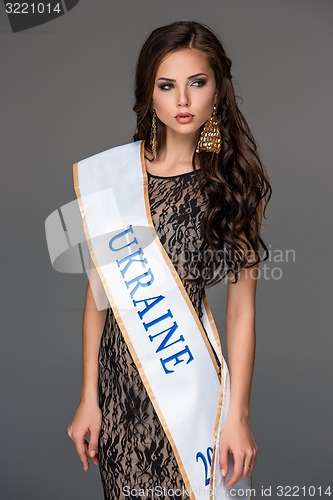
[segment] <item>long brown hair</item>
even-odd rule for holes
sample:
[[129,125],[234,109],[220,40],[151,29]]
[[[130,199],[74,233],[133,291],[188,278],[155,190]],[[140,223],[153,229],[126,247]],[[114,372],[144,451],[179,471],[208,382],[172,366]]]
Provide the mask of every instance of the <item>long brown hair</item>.
[[[220,154],[203,152],[193,154],[192,163],[200,180],[200,186],[207,200],[207,204],[200,222],[201,234],[211,249],[223,251],[223,263],[227,273],[232,272],[237,283],[238,274],[243,267],[251,267],[268,258],[269,252],[260,235],[261,226],[272,191],[268,176],[258,154],[256,143],[245,118],[238,107],[232,80],[231,69],[232,63],[216,34],[205,25],[190,21],[179,21],[155,29],[145,41],[138,58],[135,81],[135,94],[136,100],[133,110],[137,116],[137,130],[133,137],[134,141],[145,140],[146,149],[150,151],[150,136],[152,117],[152,97],[157,69],[165,56],[169,53],[186,48],[198,49],[205,54],[210,65],[214,72],[218,95],[217,105],[217,115],[222,138]],[[163,146],[165,139],[165,125],[157,119],[158,144]],[[265,255],[260,260],[260,246],[264,249]]]

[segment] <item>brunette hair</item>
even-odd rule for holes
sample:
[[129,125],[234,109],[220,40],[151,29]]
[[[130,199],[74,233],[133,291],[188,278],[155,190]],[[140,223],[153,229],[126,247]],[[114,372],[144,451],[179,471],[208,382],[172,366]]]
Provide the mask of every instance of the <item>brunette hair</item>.
[[[149,36],[142,47],[137,64],[135,80],[135,94],[136,100],[133,110],[137,116],[137,130],[133,137],[133,141],[144,140],[146,149],[150,152],[150,136],[152,117],[152,97],[157,69],[165,56],[170,53],[187,47],[203,51],[214,73],[218,95],[216,106],[221,134],[221,153],[194,152],[192,162],[200,180],[200,186],[207,202],[200,224],[201,234],[211,249],[222,251],[226,274],[232,272],[237,283],[238,274],[243,267],[251,267],[268,258],[269,252],[260,235],[261,226],[272,191],[268,176],[258,154],[256,143],[245,118],[239,109],[232,81],[231,69],[232,63],[216,34],[209,28],[201,23],[190,21],[179,21],[155,29]],[[165,144],[165,125],[157,119],[158,145]],[[265,252],[264,258],[260,259],[260,244]],[[196,163],[201,167],[197,168]]]

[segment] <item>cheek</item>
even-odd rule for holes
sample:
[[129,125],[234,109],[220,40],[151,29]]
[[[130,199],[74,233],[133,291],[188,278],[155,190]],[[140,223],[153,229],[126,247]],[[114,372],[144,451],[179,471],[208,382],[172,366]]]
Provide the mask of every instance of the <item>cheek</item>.
[[162,115],[166,113],[170,110],[170,100],[168,97],[167,93],[163,94],[160,94],[154,98],[154,106],[157,113],[158,114]]
[[211,87],[213,86],[204,86],[206,87],[196,89],[196,88],[192,89],[192,91],[190,95],[190,99],[193,105],[203,110],[207,108],[213,107],[215,102],[215,92],[214,88]]
[[200,118],[204,121],[208,120],[211,116],[213,111],[214,103],[214,101],[210,99],[206,99],[208,100],[204,102],[202,102],[202,106],[200,108]]
[[206,100],[208,106],[214,106],[215,100],[215,92],[209,91],[211,92],[207,93]]
[[215,103],[215,93],[211,93],[210,91],[210,93],[206,95],[202,102],[202,109],[204,114],[207,114],[208,117],[210,117],[212,112],[213,112],[213,108]]

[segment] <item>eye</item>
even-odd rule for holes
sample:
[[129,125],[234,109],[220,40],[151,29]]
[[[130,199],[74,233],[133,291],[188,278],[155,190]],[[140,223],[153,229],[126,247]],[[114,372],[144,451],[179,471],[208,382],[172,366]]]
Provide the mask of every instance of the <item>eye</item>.
[[169,90],[172,88],[173,88],[173,84],[171,83],[165,83],[160,85],[159,84],[159,88],[164,91]]
[[196,80],[191,83],[191,86],[202,87],[206,84],[206,80],[200,79],[198,80]]

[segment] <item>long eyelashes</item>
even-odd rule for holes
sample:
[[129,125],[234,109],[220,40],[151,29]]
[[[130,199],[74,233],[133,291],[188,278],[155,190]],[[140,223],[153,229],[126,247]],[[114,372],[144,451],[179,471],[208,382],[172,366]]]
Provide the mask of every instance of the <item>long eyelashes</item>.
[[194,86],[201,87],[202,87],[207,83],[206,80],[195,80],[197,81],[193,82],[193,84],[199,84]]
[[[172,83],[166,83],[158,85],[159,89],[160,89],[163,91],[165,91],[170,90],[174,88],[174,84]],[[199,87],[199,88],[204,86],[207,82],[204,80],[195,80],[189,85],[192,86]]]
[[159,89],[164,90],[169,90],[174,86],[171,84],[161,84],[163,85],[158,85]]

